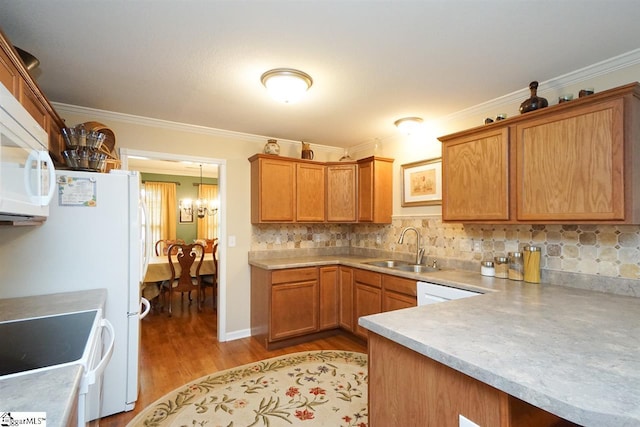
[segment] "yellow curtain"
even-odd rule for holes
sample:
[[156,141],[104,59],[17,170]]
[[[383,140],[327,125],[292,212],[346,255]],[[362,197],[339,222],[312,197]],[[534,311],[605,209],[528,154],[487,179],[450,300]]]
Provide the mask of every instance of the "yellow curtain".
[[[208,210],[202,219],[198,217],[197,222],[197,239],[212,239],[217,238],[218,220],[218,212],[214,209],[219,209],[218,190],[218,185],[202,184],[199,185],[198,196],[201,199],[205,199],[211,201],[207,207]],[[211,215],[209,214],[215,211],[215,214]]]
[[176,239],[176,216],[177,208],[176,183],[150,182],[144,183],[145,195],[145,200],[148,210],[149,222],[151,230],[151,242],[154,243],[162,239]]

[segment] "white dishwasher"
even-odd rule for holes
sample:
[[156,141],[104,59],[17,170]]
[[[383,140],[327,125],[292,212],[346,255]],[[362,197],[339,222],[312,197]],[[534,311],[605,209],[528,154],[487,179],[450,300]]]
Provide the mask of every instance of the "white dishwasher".
[[419,281],[417,283],[417,302],[418,306],[443,302],[480,295],[483,293],[473,291],[465,290],[443,285]]

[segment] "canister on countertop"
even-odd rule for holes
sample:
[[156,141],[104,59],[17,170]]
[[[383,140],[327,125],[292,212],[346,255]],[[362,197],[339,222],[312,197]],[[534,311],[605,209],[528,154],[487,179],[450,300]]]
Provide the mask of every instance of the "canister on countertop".
[[524,281],[531,283],[540,283],[540,277],[541,279],[540,271],[541,251],[541,247],[532,246],[528,246],[524,248]]
[[509,261],[508,278],[511,280],[522,281],[524,277],[524,264],[522,254],[522,252],[509,252],[508,255]]
[[508,278],[508,275],[509,261],[507,257],[495,257],[494,259],[495,277],[502,278]]
[[495,276],[495,272],[494,263],[491,261],[483,261],[481,264],[481,275],[486,276],[492,277]]

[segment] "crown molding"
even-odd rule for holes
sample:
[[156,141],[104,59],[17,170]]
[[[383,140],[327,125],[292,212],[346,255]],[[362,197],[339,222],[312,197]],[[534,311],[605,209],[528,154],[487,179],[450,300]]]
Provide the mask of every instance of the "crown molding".
[[[548,93],[554,93],[563,88],[569,86],[593,79],[640,63],[640,49],[636,49],[608,59],[548,80],[539,83],[538,94],[543,96]],[[508,94],[433,120],[431,122],[447,122],[462,119],[480,114],[488,110],[496,110],[508,105],[518,105],[526,98],[530,96],[530,89],[527,87]]]
[[[269,139],[277,139],[279,145],[287,145],[298,148],[301,141],[296,141],[267,136],[251,134],[209,127],[146,117],[91,108],[56,102],[52,102],[55,108],[58,113],[66,113],[91,117],[98,121],[103,120],[108,122],[114,121],[136,125],[140,125],[176,131],[200,134],[263,144]],[[326,146],[313,143],[314,147],[320,147],[325,151],[341,153],[343,149],[338,147]]]

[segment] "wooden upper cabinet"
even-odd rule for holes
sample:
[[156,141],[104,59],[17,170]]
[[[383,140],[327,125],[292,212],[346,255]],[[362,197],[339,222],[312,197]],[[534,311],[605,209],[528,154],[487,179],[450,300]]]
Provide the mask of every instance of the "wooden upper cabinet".
[[27,69],[5,34],[0,31],[0,81],[15,97],[48,134],[49,138],[49,150],[55,165],[63,164],[61,153],[64,149],[60,129],[64,126],[64,122],[56,112]]
[[44,105],[40,101],[36,94],[22,81],[20,83],[19,95],[18,100],[43,129],[47,130],[47,119],[48,113]]
[[517,160],[517,217],[520,221],[569,219],[574,220],[624,220],[624,101],[620,98],[606,102],[590,105],[553,116],[516,124]]
[[251,184],[252,188],[251,205],[252,223],[271,222],[294,222],[295,216],[296,172],[295,163],[287,160],[258,155],[251,158]]
[[251,163],[252,209],[252,223],[293,223],[353,222],[357,220],[365,222],[382,223],[390,223],[392,211],[392,160],[372,157],[355,162],[341,164],[335,163],[325,163],[261,154],[257,154],[248,159]]
[[640,84],[635,83],[532,112],[486,126],[476,128],[439,138],[443,143],[443,221],[456,221],[492,223],[582,223],[640,224]]
[[384,223],[391,223],[393,196],[393,159],[373,157],[358,160],[358,222]]
[[18,99],[19,82],[20,76],[16,67],[11,60],[8,51],[8,46],[0,43],[0,82]]
[[356,221],[357,203],[356,205],[357,190],[356,186],[357,180],[357,165],[353,163],[346,164],[327,164],[327,221],[332,222],[352,222]]
[[323,222],[325,219],[325,183],[326,179],[325,166],[320,164],[302,163],[296,163],[296,221],[301,222]]
[[509,204],[509,130],[507,126],[448,141],[442,146],[443,166],[443,219],[454,221],[481,220],[496,220],[505,221],[510,219]]

